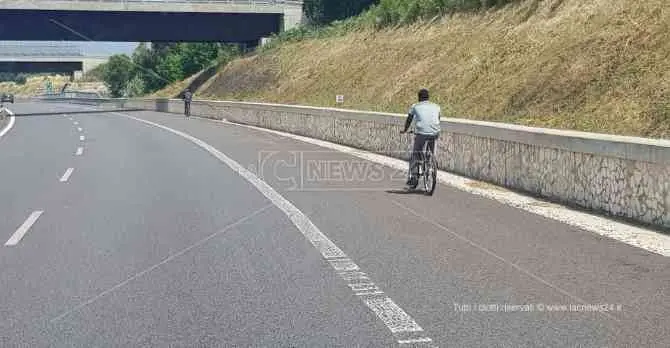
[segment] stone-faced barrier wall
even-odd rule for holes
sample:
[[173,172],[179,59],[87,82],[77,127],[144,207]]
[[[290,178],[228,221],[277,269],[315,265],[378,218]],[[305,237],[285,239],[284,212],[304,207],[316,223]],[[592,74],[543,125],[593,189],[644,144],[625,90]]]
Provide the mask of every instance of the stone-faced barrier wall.
[[[454,119],[445,119],[442,123],[443,132],[436,152],[440,169],[551,199],[563,203],[606,213],[657,226],[670,227],[670,141],[555,130],[494,123]],[[408,137],[398,134],[404,124],[404,115],[324,108],[255,103],[212,101],[192,101],[192,115],[221,119],[287,132],[333,142],[399,158],[406,158],[408,147]],[[121,103],[125,107],[183,114],[183,102],[179,100],[157,99],[133,99]]]

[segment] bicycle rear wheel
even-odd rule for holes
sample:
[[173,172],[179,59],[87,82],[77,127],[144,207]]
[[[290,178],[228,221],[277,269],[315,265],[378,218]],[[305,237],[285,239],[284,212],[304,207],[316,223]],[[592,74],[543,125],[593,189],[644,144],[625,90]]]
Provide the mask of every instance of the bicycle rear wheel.
[[430,151],[427,151],[425,164],[424,179],[424,185],[425,191],[427,195],[432,196],[435,190],[437,183],[436,177],[437,173],[437,164],[435,159],[433,155]]

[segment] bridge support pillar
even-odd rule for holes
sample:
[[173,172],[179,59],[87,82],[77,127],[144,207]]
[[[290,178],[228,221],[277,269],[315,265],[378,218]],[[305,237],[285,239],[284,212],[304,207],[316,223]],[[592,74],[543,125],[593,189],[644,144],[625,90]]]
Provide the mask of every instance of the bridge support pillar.
[[283,31],[286,31],[292,29],[301,25],[303,21],[304,14],[301,7],[295,9],[291,8],[287,8],[284,10],[283,21]]

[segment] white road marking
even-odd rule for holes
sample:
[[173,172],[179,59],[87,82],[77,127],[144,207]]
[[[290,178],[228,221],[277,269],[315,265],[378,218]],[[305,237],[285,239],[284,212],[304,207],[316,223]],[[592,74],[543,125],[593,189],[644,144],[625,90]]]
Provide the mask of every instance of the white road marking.
[[[342,279],[351,278],[349,272],[354,271],[357,276],[369,277],[361,272],[359,267],[321,231],[315,226],[309,218],[289,201],[282,196],[269,185],[239,164],[212,146],[199,139],[187,134],[159,124],[121,113],[114,114],[141,122],[167,131],[187,139],[205,150],[228,166],[251,184],[285,214],[305,237],[321,254],[332,266]],[[396,340],[405,339],[401,334],[421,332],[425,331],[412,318],[391,299],[380,290],[371,297],[366,298],[360,297],[366,305],[370,308],[395,336]]]
[[85,140],[85,136],[81,135],[83,136],[80,136],[79,140],[80,138],[80,141],[84,141]]
[[81,156],[83,153],[83,147],[78,147],[78,148],[76,152],[76,156]]
[[416,339],[398,340],[398,343],[401,344],[424,343],[432,342],[433,341],[429,338],[418,338]]
[[76,129],[80,132],[81,132],[84,130],[80,127],[79,127]]
[[41,215],[42,215],[43,211],[34,211],[25,221],[15,232],[5,244],[5,246],[13,246],[17,245],[24,236]]
[[[450,234],[464,242],[498,260],[510,266],[521,273],[539,282],[565,296],[571,299],[575,303],[586,304],[590,303],[583,299],[570,293],[538,276],[513,262],[506,259],[487,248],[455,232],[436,221],[410,208],[395,200],[392,200],[393,203],[418,218]],[[607,312],[598,312],[616,321],[620,321],[621,320]]]
[[61,178],[60,181],[61,182],[66,182],[68,180],[72,173],[74,169],[75,168],[68,168]]
[[404,332],[411,332],[424,331],[416,324],[413,319],[388,297],[375,297],[364,300],[365,303],[381,318],[393,333]]
[[15,117],[13,112],[11,112],[11,110],[5,108],[5,109],[9,115],[10,115],[8,124],[6,125],[4,129],[0,130],[0,138],[10,131],[14,125],[15,123]]
[[132,276],[86,301],[74,307],[51,320],[51,322],[57,321],[62,319],[68,315],[94,302],[102,297],[127,284],[133,280],[138,278],[167,263],[172,260],[205,243],[215,237],[247,221],[271,207],[274,205],[272,204],[268,204],[262,208],[228,225],[222,229],[179,251],[167,257],[160,262],[137,273]]
[[78,122],[76,121],[74,121],[74,125],[78,125]]
[[[496,190],[475,187],[483,182],[442,171],[438,171],[437,176],[440,183],[453,187],[462,191],[492,199],[504,204],[548,218],[640,248],[663,256],[670,257],[670,236],[651,230],[623,223],[601,216],[571,209],[557,204],[547,204],[543,201],[510,190],[503,187],[495,186]],[[236,123],[225,120],[218,121],[207,118],[201,118],[213,122],[234,125],[277,135],[345,153],[360,158],[387,166],[396,170],[407,171],[407,162],[402,160],[372,153],[366,151],[316,139],[264,128]]]

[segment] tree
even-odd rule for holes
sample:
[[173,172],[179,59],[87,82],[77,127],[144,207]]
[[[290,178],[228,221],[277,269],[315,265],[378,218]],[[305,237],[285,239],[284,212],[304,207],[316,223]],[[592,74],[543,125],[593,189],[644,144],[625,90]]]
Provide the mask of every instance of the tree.
[[134,74],[133,64],[130,58],[124,54],[118,54],[110,57],[103,70],[103,80],[113,97],[121,97],[128,83]]
[[144,82],[144,86],[145,92],[159,89],[166,83],[160,75],[155,70],[158,63],[158,56],[154,50],[153,52],[153,44],[151,49],[149,48],[146,43],[140,43],[133,53],[132,60],[136,67],[136,73]]
[[125,95],[128,97],[137,97],[143,95],[145,91],[145,87],[143,79],[139,75],[135,75],[132,79],[129,80],[126,86],[125,91]]
[[215,43],[183,43],[181,51],[183,72],[185,76],[189,76],[198,72],[207,67],[216,61],[219,51],[219,44]]
[[182,57],[179,51],[171,51],[168,55],[161,59],[156,67],[156,71],[162,79],[162,86],[161,84],[160,89],[170,83],[183,79],[184,75],[182,67]]

